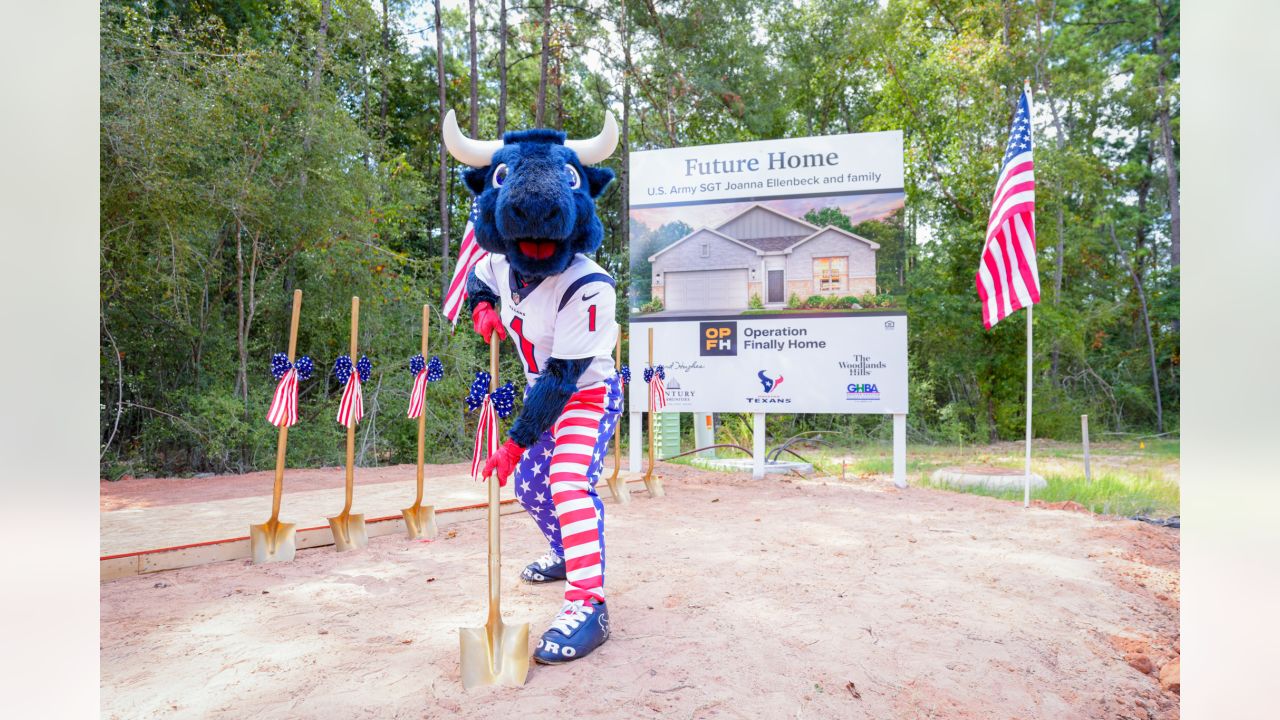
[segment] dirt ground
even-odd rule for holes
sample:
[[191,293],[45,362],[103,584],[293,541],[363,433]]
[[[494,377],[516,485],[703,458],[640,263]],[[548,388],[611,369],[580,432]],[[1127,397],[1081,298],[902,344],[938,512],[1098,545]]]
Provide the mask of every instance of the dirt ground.
[[[368,550],[339,554],[328,548],[300,551],[294,563],[257,566],[233,561],[119,580],[101,586],[102,705],[104,718],[530,718],[565,711],[602,718],[1177,718],[1179,695],[1161,689],[1158,673],[1178,658],[1179,532],[1135,522],[920,488],[898,491],[882,478],[841,481],[747,477],[664,465],[665,499],[637,495],[628,506],[607,505],[607,587],[614,637],[588,659],[560,667],[531,666],[526,687],[463,691],[458,679],[458,627],[483,625],[485,608],[485,527],[482,521],[459,523],[434,542],[412,542],[396,535],[373,539]],[[504,614],[508,622],[529,621],[535,640],[559,606],[561,587],[514,583],[519,568],[546,548],[528,518],[518,515],[504,519]],[[342,471],[314,470],[319,488]]]

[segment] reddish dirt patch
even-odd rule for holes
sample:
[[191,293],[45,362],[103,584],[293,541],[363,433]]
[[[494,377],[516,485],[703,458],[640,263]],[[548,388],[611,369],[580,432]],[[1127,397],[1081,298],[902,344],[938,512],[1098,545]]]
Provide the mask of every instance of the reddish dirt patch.
[[[248,497],[270,494],[274,480],[274,471],[258,471],[239,475],[217,475],[200,478],[139,478],[129,477],[116,481],[100,480],[100,511],[109,511],[132,508],[181,504]],[[342,487],[345,481],[344,469],[340,467],[307,469],[288,469],[287,479],[290,492],[328,489]],[[378,484],[404,480],[404,466],[361,467],[355,475],[355,486]],[[432,466],[432,473],[443,474],[465,473],[469,471],[469,462]]]

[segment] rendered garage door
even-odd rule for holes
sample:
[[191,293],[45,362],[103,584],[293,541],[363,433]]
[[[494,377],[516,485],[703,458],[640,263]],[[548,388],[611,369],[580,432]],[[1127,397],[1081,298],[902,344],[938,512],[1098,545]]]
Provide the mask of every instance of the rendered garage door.
[[748,270],[744,269],[669,272],[665,273],[665,310],[720,309],[738,309],[747,307]]

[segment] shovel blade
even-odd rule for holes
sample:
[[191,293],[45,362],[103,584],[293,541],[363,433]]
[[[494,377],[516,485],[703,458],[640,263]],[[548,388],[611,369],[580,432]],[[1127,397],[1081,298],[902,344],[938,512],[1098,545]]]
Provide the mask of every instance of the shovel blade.
[[614,500],[620,504],[626,504],[630,502],[630,493],[625,481],[619,477],[616,474],[606,480],[611,494]]
[[425,539],[434,539],[438,533],[434,507],[429,506],[416,505],[402,510],[408,536],[410,540]]
[[476,628],[460,628],[460,669],[462,682],[465,689],[488,685],[520,686],[525,684],[529,667],[529,623],[507,625],[498,620],[490,625]]
[[281,562],[287,562],[294,560],[296,549],[295,535],[296,523],[268,523],[250,525],[251,549],[254,563]]
[[366,548],[368,544],[368,538],[363,514],[347,514],[328,518],[332,533],[336,551],[341,552]]

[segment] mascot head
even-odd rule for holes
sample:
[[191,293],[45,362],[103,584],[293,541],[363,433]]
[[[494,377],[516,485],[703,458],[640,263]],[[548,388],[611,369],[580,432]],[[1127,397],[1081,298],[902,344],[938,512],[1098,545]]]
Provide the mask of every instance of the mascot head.
[[529,280],[563,273],[577,253],[591,254],[602,244],[603,227],[595,212],[595,200],[615,178],[612,170],[591,166],[608,158],[617,146],[618,128],[612,114],[606,111],[602,133],[588,140],[567,140],[564,133],[552,130],[535,129],[505,133],[501,141],[479,141],[463,137],[452,109],[446,117],[443,132],[444,143],[454,158],[470,167],[463,177],[476,198],[478,220],[475,224],[476,241],[486,251],[504,255],[514,269]]

